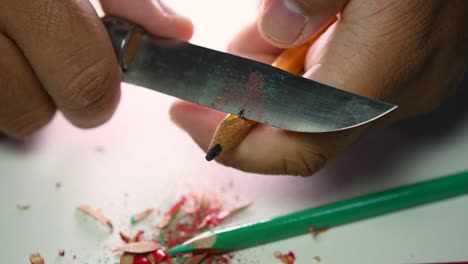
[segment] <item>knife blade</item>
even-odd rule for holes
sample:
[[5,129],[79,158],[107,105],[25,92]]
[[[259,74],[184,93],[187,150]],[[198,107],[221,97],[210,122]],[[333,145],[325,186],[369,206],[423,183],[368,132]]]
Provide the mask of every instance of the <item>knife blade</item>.
[[263,63],[202,47],[183,41],[158,37],[145,32],[141,27],[125,20],[113,17],[104,17],[103,21],[111,39],[123,73],[123,81],[150,89],[194,103],[227,113],[235,114],[254,121],[291,131],[304,132],[328,132],[341,130],[363,125],[394,110],[397,106],[389,103],[360,96],[295,75]]

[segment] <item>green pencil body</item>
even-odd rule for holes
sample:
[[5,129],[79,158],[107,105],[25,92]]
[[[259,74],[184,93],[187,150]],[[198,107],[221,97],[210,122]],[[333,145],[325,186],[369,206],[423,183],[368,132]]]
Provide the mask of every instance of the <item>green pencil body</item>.
[[[468,193],[468,171],[449,176],[426,181],[354,198],[278,217],[234,227],[220,230],[214,232],[215,239],[211,236],[210,248],[222,253],[255,246],[303,234],[309,233],[311,228],[317,230],[341,225],[368,218],[428,203]],[[198,242],[173,248],[170,252],[175,253],[197,249],[202,249],[201,245],[207,244]]]

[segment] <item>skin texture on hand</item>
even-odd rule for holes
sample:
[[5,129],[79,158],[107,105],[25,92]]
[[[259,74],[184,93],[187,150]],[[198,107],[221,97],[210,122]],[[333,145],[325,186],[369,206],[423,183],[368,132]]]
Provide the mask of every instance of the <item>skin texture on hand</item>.
[[[423,0],[296,0],[264,0],[261,6],[258,20],[239,34],[229,47],[229,52],[270,63],[282,48],[289,48],[304,42],[334,15],[340,12],[340,20],[325,33],[310,49],[307,56],[304,77],[358,94],[398,104],[397,111],[366,126],[334,133],[311,134],[290,132],[258,124],[240,145],[217,160],[223,164],[251,172],[271,174],[312,175],[328,161],[372,127],[385,125],[393,121],[426,113],[437,107],[459,84],[467,70],[468,56],[468,30],[465,19],[468,14],[468,1],[460,0],[431,1]],[[172,119],[182,128],[187,131],[202,149],[206,149],[217,126],[225,114],[184,102],[177,102],[171,109]]]
[[[87,1],[69,0],[52,1],[48,0],[5,0],[0,2],[0,133],[16,139],[24,139],[50,121],[58,108],[69,121],[79,127],[86,128],[97,126],[108,120],[112,115],[118,103],[120,95],[120,70],[106,31],[91,4]],[[178,15],[172,10],[159,1],[145,0],[101,0],[105,12],[131,20],[142,25],[151,33],[172,38],[189,39],[193,31],[193,26],[189,20]]]

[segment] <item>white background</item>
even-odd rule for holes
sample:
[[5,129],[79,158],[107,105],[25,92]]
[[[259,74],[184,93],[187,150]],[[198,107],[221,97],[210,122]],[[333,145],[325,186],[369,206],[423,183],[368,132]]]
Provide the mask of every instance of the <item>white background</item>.
[[[0,209],[0,255],[3,263],[27,263],[29,253],[39,251],[49,263],[106,263],[106,257],[111,255],[108,248],[118,243],[117,234],[109,235],[92,221],[75,212],[76,204],[87,203],[102,208],[115,222],[116,230],[129,231],[129,215],[142,209],[153,207],[163,210],[180,195],[194,189],[222,192],[228,197],[235,195],[256,201],[254,207],[233,221],[239,223],[277,215],[410,182],[426,179],[468,168],[468,107],[460,99],[467,98],[466,89],[461,91],[439,110],[431,115],[415,120],[406,121],[366,136],[314,177],[305,179],[291,177],[251,175],[204,161],[204,154],[187,135],[170,122],[166,112],[173,98],[137,87],[124,85],[121,104],[115,116],[109,123],[99,128],[85,131],[73,128],[59,114],[50,125],[29,141],[22,144],[0,141]],[[332,229],[315,239],[307,235],[238,253],[239,263],[278,263],[273,257],[273,252],[293,250],[297,256],[297,263],[317,263],[312,257],[319,256],[323,263],[405,263],[468,260],[468,224],[467,196]],[[255,17],[256,1],[179,0],[171,2],[177,9],[193,18],[196,26],[195,43],[222,50],[236,31]],[[30,204],[32,209],[23,212],[16,209],[16,204]],[[67,254],[64,259],[57,257],[57,249],[65,249]],[[58,190],[55,186],[56,181],[63,185]],[[96,146],[103,147],[103,152],[96,151]],[[70,260],[74,254],[78,258],[74,261]],[[231,181],[234,189],[228,189]]]

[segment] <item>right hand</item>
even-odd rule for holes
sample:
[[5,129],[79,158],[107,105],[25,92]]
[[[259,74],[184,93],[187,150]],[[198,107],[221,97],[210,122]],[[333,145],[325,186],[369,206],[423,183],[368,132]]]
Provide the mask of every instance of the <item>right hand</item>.
[[[58,108],[68,120],[77,126],[83,128],[95,127],[109,119],[117,106],[120,95],[120,70],[108,36],[103,25],[89,1],[75,0],[1,0],[0,5],[0,133],[16,139],[23,139],[49,122]],[[158,1],[144,0],[101,0],[104,12],[128,19],[143,26],[151,33],[167,37],[187,40],[192,36],[193,26],[189,20],[179,16],[170,9]]]
[[[229,52],[269,63],[278,55],[282,48],[290,48],[305,42],[335,15],[340,12],[340,19],[310,47],[306,60],[304,77],[357,94],[398,104],[399,108],[388,115],[366,125],[338,132],[322,133],[295,133],[260,124],[255,127],[238,147],[225,153],[216,160],[221,163],[244,171],[269,174],[312,175],[343,150],[372,128],[388,124],[394,121],[426,113],[437,107],[459,84],[468,68],[468,28],[465,23],[468,12],[468,0],[446,0],[440,1],[412,0],[263,0],[257,22],[248,27],[237,36],[229,47]],[[171,107],[172,119],[192,136],[202,149],[207,149],[216,128],[226,114],[185,102],[178,102]]]

